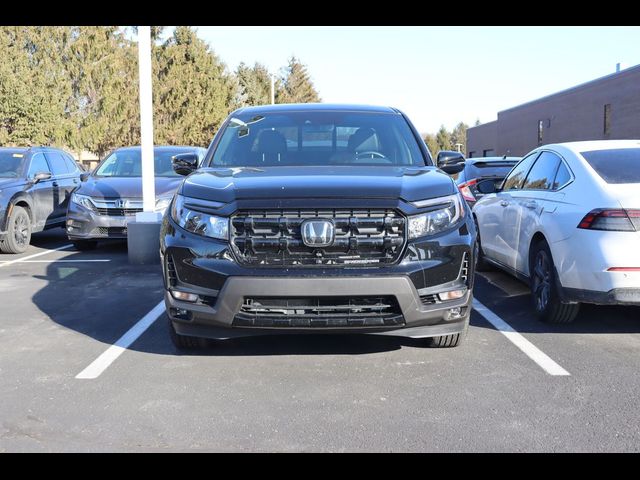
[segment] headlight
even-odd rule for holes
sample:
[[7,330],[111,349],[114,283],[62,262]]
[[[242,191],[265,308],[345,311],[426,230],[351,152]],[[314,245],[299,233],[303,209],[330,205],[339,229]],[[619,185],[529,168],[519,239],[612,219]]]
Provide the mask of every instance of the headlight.
[[459,194],[455,194],[449,196],[415,202],[412,202],[414,206],[421,208],[432,206],[433,210],[426,213],[409,217],[409,238],[412,239],[439,233],[447,229],[456,223],[463,217],[465,211]]
[[166,196],[168,197],[163,197],[157,198],[155,205],[154,211],[164,213],[166,209],[169,205],[171,201],[172,197],[173,196]]
[[228,240],[229,234],[229,219],[208,214],[192,210],[185,206],[185,197],[181,195],[176,195],[171,210],[171,216],[173,220],[186,230],[193,233],[217,239]]
[[88,209],[93,210],[94,209],[94,205],[89,196],[73,193],[71,196],[71,201],[76,204],[84,207]]

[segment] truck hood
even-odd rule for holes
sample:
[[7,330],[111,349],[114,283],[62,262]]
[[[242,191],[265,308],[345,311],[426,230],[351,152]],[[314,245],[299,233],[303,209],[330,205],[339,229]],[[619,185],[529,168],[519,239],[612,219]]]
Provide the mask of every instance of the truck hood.
[[270,167],[208,168],[199,170],[187,177],[181,188],[180,194],[190,197],[227,203],[239,199],[310,198],[383,198],[413,201],[453,194],[456,190],[451,178],[434,167],[324,166],[315,166],[297,167]]
[[[90,196],[97,198],[142,198],[142,181],[141,177],[97,177],[91,176],[78,188],[77,193]],[[155,191],[156,197],[168,196],[173,194],[184,177],[155,177]]]

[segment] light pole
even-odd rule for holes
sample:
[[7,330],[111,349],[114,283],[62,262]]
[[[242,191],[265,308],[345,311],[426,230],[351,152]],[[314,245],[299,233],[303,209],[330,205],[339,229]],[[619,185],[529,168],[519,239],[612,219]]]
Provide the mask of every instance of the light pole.
[[153,141],[152,71],[151,64],[151,37],[150,26],[138,26],[139,93],[141,137],[141,164],[143,207],[143,211],[136,213],[135,219],[126,222],[128,254],[129,263],[136,264],[146,264],[159,263],[159,242],[162,214],[155,211],[155,175]]
[[275,104],[275,74],[269,73],[270,79],[270,101],[272,105]]

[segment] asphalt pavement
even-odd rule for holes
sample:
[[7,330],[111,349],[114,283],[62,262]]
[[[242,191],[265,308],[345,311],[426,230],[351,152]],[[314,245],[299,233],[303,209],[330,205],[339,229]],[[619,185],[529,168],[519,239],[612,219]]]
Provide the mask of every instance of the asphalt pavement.
[[[640,451],[640,375],[640,308],[585,306],[573,325],[549,325],[538,322],[532,314],[527,286],[498,271],[477,276],[475,298],[488,311],[473,311],[467,342],[455,349],[429,349],[418,340],[364,335],[315,335],[255,337],[223,342],[197,352],[177,352],[171,343],[164,314],[141,323],[163,298],[160,265],[129,266],[125,242],[101,244],[96,251],[79,252],[69,245],[62,229],[37,234],[26,254],[0,256],[0,451],[340,451],[411,452],[563,452]],[[127,333],[136,340],[125,348],[121,338]],[[89,379],[80,374],[89,367],[97,375]],[[554,375],[550,363],[566,373]]]

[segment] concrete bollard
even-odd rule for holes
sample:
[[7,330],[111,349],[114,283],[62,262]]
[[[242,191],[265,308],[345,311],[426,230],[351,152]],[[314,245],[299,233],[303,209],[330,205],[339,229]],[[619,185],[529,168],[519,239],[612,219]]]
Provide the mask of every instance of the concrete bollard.
[[159,263],[159,251],[160,245],[159,240],[162,218],[162,214],[155,212],[143,212],[136,214],[136,219],[127,223],[127,232],[128,259],[130,264],[152,264]]

